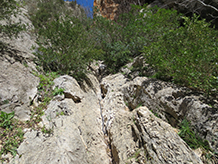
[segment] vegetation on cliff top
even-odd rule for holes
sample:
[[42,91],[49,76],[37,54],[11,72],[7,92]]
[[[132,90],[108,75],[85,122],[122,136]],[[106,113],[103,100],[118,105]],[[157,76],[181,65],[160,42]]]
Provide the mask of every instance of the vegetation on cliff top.
[[[218,42],[217,37],[218,32],[213,28],[204,20],[199,20],[197,16],[189,18],[177,13],[175,10],[170,10],[155,8],[148,9],[147,7],[133,6],[131,12],[121,15],[116,22],[111,21],[101,17],[96,16],[92,19],[84,16],[75,17],[75,16],[58,13],[58,9],[54,13],[46,9],[48,5],[42,5],[43,2],[38,1],[38,10],[33,11],[31,18],[35,26],[38,33],[38,37],[39,51],[42,52],[35,55],[38,57],[37,63],[44,67],[45,71],[55,71],[64,74],[70,74],[78,79],[83,78],[89,64],[94,60],[103,60],[107,67],[108,73],[113,73],[118,72],[120,68],[137,56],[144,54],[144,61],[149,64],[157,71],[154,77],[166,80],[200,91],[202,91],[208,95],[217,95],[218,83]],[[61,1],[53,4],[58,8],[62,5]],[[39,15],[46,15],[42,22]]]

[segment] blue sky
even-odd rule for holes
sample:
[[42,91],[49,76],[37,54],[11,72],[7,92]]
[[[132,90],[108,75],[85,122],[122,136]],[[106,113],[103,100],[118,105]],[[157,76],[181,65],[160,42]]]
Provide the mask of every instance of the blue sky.
[[[93,6],[94,0],[76,0],[78,2],[77,3],[85,7],[88,7],[91,11]],[[70,0],[68,1],[72,1]],[[74,0],[73,0],[74,1],[76,1]]]

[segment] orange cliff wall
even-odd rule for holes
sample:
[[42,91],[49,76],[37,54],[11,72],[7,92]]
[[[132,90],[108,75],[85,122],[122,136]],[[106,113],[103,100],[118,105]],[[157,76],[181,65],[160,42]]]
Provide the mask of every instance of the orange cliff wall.
[[94,13],[97,15],[100,15],[106,18],[113,20],[115,19],[116,13],[118,9],[119,4],[117,4],[112,0],[94,0],[94,11],[95,9]]
[[139,5],[143,6],[142,5],[152,0],[94,0],[94,14],[103,16],[104,17],[112,20],[116,20],[121,13],[129,12],[131,9],[131,4]]

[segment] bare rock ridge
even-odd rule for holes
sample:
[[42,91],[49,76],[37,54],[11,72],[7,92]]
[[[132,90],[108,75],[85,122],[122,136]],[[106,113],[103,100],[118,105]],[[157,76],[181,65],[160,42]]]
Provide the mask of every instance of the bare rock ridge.
[[[123,95],[120,91],[109,92],[104,96],[106,97],[98,102],[101,94],[99,86],[94,92],[91,88],[86,93],[81,89],[76,81],[72,77],[65,75],[55,80],[55,86],[61,85],[65,89],[64,93],[72,94],[72,97],[66,97],[60,100],[56,99],[52,100],[43,118],[42,124],[49,128],[53,129],[52,135],[46,136],[39,132],[31,130],[25,134],[25,140],[18,149],[18,154],[12,162],[19,163],[62,163],[122,163],[133,163],[137,160],[140,163],[187,163],[189,162],[198,164],[202,163],[201,159],[196,155],[178,135],[172,127],[167,123],[153,115],[146,107],[141,107],[136,109],[132,112],[127,110],[127,107],[124,102]],[[96,85],[100,86],[95,76],[89,75],[90,81]],[[62,111],[66,114],[63,117],[56,114]],[[74,101],[74,97],[80,98],[81,101],[77,103]],[[104,125],[102,128],[102,119]],[[106,133],[103,132],[105,127]]]
[[116,20],[119,15],[124,12],[127,12],[131,10],[130,4],[140,5],[142,6],[147,3],[150,7],[157,6],[163,8],[167,8],[176,9],[176,10],[189,16],[194,14],[195,13],[199,15],[203,18],[208,20],[209,21],[214,25],[217,27],[218,25],[218,5],[217,0],[124,0],[95,0],[94,3],[94,8],[97,8],[96,12],[97,14],[112,20]]
[[[132,79],[126,78],[123,74],[119,73],[112,75],[108,75],[99,81],[93,72],[87,75],[88,80],[81,85],[72,77],[68,75],[64,75],[55,79],[53,89],[57,87],[64,89],[64,94],[53,97],[43,115],[39,126],[44,127],[52,131],[50,134],[42,133],[41,130],[25,129],[24,140],[17,150],[17,155],[8,162],[11,164],[76,164],[183,164],[203,164],[201,157],[193,150],[179,137],[177,129],[172,127],[175,126],[185,118],[190,121],[202,138],[207,139],[213,151],[218,152],[218,119],[217,102],[214,102],[213,108],[208,105],[204,102],[203,96],[195,94],[186,88],[180,88],[173,84],[152,79],[145,77],[140,77],[136,76]],[[6,40],[10,45],[8,49],[0,53],[0,111],[10,112],[15,111],[16,118],[20,120],[29,120],[31,108],[32,108],[31,102],[35,101],[36,105],[40,103],[37,99],[37,87],[39,83],[39,78],[34,75],[32,71],[37,71],[33,60],[33,56],[30,45],[34,44],[34,39],[25,31],[18,40]],[[24,15],[19,16],[25,21],[29,21]],[[156,117],[157,114],[160,118]]]

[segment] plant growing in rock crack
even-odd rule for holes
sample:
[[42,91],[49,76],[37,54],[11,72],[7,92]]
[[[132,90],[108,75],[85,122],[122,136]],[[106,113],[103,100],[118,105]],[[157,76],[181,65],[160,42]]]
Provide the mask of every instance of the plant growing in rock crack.
[[62,110],[61,112],[57,112],[56,115],[57,117],[61,115],[62,117],[64,114],[64,112]]
[[24,134],[22,130],[25,126],[25,124],[24,123],[13,118],[14,116],[14,112],[10,113],[6,113],[2,111],[1,110],[0,121],[0,139],[2,147],[1,146],[0,155],[0,161],[4,161],[6,159],[2,159],[1,156],[4,154],[10,153],[14,156],[15,156],[17,152],[16,150],[20,144],[23,140],[23,136]]
[[53,96],[59,95],[63,95],[64,92],[64,88],[61,88],[55,87],[53,91]]
[[50,135],[53,133],[53,128],[49,128],[49,129],[44,126],[43,126],[41,130],[43,134],[44,133]]
[[207,140],[203,140],[199,135],[194,132],[190,124],[190,122],[185,119],[184,119],[179,126],[180,126],[179,136],[188,144],[191,148],[196,149],[200,147],[208,151],[210,151],[211,150],[209,144]]
[[[38,125],[37,125],[40,121],[41,123],[41,116],[44,115],[44,111],[47,107],[47,106],[54,95],[54,91],[52,89],[53,84],[54,84],[53,80],[57,77],[58,77],[57,73],[53,72],[50,73],[40,74],[35,73],[35,75],[39,77],[40,78],[40,82],[38,86],[38,92],[40,99],[39,97],[40,104],[36,107],[35,105],[33,108],[31,112],[31,115],[30,120],[27,121],[27,123],[30,127],[40,129]],[[59,94],[60,94],[64,91],[61,89],[57,89],[55,92]]]
[[156,117],[160,118],[160,115],[159,117],[158,113],[154,112],[154,110],[150,110]]

